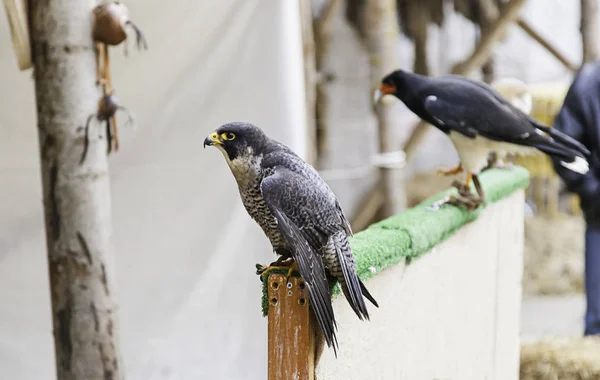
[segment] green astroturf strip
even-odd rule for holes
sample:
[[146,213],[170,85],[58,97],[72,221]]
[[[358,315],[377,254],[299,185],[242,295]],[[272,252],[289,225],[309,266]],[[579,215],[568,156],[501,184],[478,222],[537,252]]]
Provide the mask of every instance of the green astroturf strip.
[[[430,198],[412,208],[374,224],[350,238],[350,243],[355,257],[358,275],[364,281],[391,266],[400,263],[403,259],[412,260],[431,250],[435,246],[446,240],[464,225],[476,219],[483,208],[488,204],[503,199],[519,189],[527,188],[529,181],[529,175],[526,169],[516,166],[509,169],[490,169],[479,176],[486,198],[485,204],[474,211],[468,211],[461,207],[445,206],[436,211],[426,210],[429,205],[449,194],[456,193],[456,189],[449,189]],[[267,279],[263,277],[262,315],[268,314]],[[287,274],[287,269],[273,269],[266,276],[276,273]],[[335,295],[340,293],[339,287],[334,286],[331,292]]]

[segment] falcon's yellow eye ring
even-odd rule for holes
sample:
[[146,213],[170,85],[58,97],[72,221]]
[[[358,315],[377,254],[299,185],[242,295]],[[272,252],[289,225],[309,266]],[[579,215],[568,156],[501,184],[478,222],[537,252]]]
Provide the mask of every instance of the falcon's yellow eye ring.
[[231,132],[221,133],[221,138],[226,141],[232,140],[235,139],[236,135],[233,133]]

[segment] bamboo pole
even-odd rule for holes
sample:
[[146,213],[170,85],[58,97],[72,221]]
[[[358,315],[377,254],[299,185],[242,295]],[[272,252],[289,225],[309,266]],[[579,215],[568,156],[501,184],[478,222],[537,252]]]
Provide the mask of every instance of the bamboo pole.
[[[397,43],[399,39],[399,28],[397,20],[396,4],[395,0],[367,0],[364,6],[362,24],[361,28],[364,33],[365,44],[369,54],[371,68],[370,72],[372,89],[378,88],[383,77],[398,67],[399,63],[397,52]],[[398,114],[393,111],[391,105],[381,101],[375,106],[375,110],[379,132],[379,154],[385,154],[397,149],[393,135],[392,130],[398,127]],[[387,165],[380,165],[380,184],[383,194],[383,204],[381,210],[381,217],[384,218],[400,212],[399,202],[403,189],[398,184],[394,169]]]
[[316,50],[313,29],[313,20],[310,1],[298,0],[299,4],[301,24],[301,31],[303,44],[304,72],[306,100],[307,122],[307,127],[306,125],[308,145],[306,162],[316,167],[318,160],[317,140],[316,125],[316,85],[317,81],[316,60]]
[[326,58],[328,54],[331,41],[331,27],[334,13],[341,0],[326,0],[327,2],[320,14],[314,19],[313,24],[315,47],[315,60],[317,76],[316,83],[315,118],[316,116],[316,144],[317,168],[322,168],[322,161],[328,153],[328,129],[329,99],[327,91],[327,76],[324,72]]
[[527,0],[511,0],[502,8],[498,17],[490,26],[486,33],[482,37],[470,57],[463,61],[456,64],[451,71],[455,74],[467,75],[472,71],[481,67],[489,58],[493,52],[493,46],[502,36],[510,24],[516,20],[520,11],[525,4]]
[[96,1],[55,0],[30,2],[32,53],[34,68],[40,155],[52,310],[57,380],[115,380],[122,379],[118,340],[117,307],[114,300],[114,282],[110,265],[115,256],[112,241],[111,210],[108,166],[104,144],[91,144],[84,164],[79,163],[84,143],[83,127],[89,115],[95,113],[100,94],[96,86],[96,69],[94,45],[92,39],[92,9]]
[[561,53],[548,41],[539,34],[528,22],[521,18],[518,18],[516,24],[527,34],[544,48],[559,61],[568,69],[574,72],[579,68],[576,65],[569,61],[569,59]]
[[269,303],[268,320],[268,380],[295,380],[300,379],[315,380],[315,341],[317,325],[309,308],[308,295],[302,277],[292,275],[286,283],[286,275],[273,273],[268,276],[268,299]]
[[598,38],[598,0],[581,0],[580,30],[582,37],[583,63],[596,61],[599,57],[598,46],[600,42]]

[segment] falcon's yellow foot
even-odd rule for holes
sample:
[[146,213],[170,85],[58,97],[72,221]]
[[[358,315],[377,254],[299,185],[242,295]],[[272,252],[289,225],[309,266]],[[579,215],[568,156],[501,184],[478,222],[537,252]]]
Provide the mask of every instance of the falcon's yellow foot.
[[261,264],[257,263],[256,266],[256,274],[260,276],[262,282],[264,276],[270,272],[277,269],[284,269],[289,268],[287,279],[294,269],[294,267],[297,269],[295,262],[290,258],[284,258],[280,257],[278,260],[272,263],[266,267]]
[[289,279],[294,271],[298,271],[298,267],[296,262],[294,261],[289,268],[286,278],[286,284],[289,280]]
[[460,173],[464,170],[463,169],[460,163],[457,167],[449,169],[439,169],[436,171],[438,175],[448,176],[451,175],[455,175]]

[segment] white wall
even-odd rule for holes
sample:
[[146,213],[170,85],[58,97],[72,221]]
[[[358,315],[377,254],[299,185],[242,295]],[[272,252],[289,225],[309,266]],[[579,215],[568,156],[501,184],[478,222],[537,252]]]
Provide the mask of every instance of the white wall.
[[318,379],[338,380],[430,380],[435,379],[486,380],[517,380],[519,372],[519,328],[523,247],[523,210],[524,192],[520,190],[507,198],[487,207],[476,221],[464,226],[453,236],[407,266],[399,265],[382,272],[368,281],[366,285],[378,301],[380,308],[369,307],[371,322],[360,322],[342,296],[333,301],[339,328],[338,339],[340,347],[337,360],[331,350],[325,349],[317,370]]

